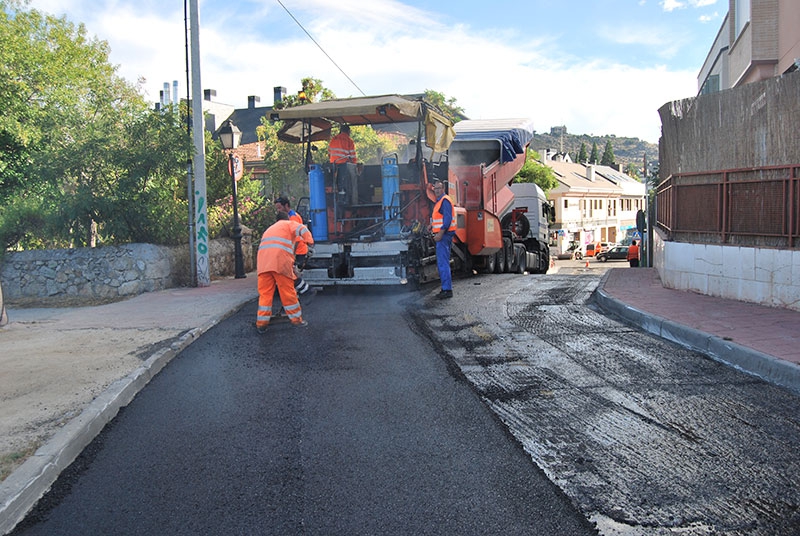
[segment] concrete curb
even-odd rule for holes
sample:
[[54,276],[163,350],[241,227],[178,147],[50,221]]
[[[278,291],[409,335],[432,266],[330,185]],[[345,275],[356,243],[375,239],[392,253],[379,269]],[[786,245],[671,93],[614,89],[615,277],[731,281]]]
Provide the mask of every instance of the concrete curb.
[[117,414],[121,408],[129,404],[140,390],[177,355],[211,328],[237,312],[252,299],[248,298],[219,317],[191,330],[167,348],[161,349],[148,358],[144,363],[127,376],[113,383],[76,417],[71,420],[44,445],[0,484],[0,534],[9,534],[49,489],[58,477]]
[[595,301],[601,309],[620,318],[628,323],[660,337],[709,356],[713,359],[774,384],[800,393],[800,367],[792,363],[783,361],[758,351],[647,312],[641,311],[610,296],[603,289],[609,274],[608,271],[602,278],[594,294]]

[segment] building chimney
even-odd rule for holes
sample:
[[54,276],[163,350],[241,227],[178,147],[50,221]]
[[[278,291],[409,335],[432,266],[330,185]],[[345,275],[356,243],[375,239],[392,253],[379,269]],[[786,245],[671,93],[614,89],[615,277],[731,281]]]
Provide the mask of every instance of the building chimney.
[[260,98],[259,96],[251,95],[252,96],[248,96],[248,109],[253,109],[255,108],[257,103],[260,103]]
[[205,89],[204,92],[204,100],[209,101],[211,101],[214,96],[215,98],[217,94],[215,89]]
[[595,169],[594,165],[587,165],[586,168],[586,174],[589,181],[594,182],[595,182],[596,179],[595,174]]
[[287,91],[285,87],[277,86],[275,87],[274,88],[274,101],[273,99],[274,104],[278,104],[278,103],[282,102],[286,95],[286,91]]

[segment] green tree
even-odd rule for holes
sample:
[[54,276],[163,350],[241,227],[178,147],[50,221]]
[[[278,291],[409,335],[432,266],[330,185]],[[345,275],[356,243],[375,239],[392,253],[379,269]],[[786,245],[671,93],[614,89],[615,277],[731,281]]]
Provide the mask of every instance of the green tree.
[[625,168],[625,173],[629,176],[635,179],[640,181],[639,170],[638,166],[630,161]]
[[435,106],[455,123],[461,120],[464,116],[464,109],[456,103],[456,99],[452,97],[448,97],[442,93],[430,89],[426,89],[424,95],[425,101]]
[[[159,187],[175,183],[184,172],[188,145],[180,124],[150,110],[136,87],[123,80],[108,60],[108,44],[88,36],[83,26],[27,9],[18,0],[0,0],[0,106],[5,111],[0,118],[0,214],[0,231],[5,246],[28,247],[52,247],[94,245],[95,241],[108,242],[142,239],[177,241],[165,221],[148,222],[148,213],[157,219],[166,217],[184,202],[168,188],[170,204],[166,206]],[[4,214],[15,214],[21,218],[15,221]],[[164,153],[169,153],[175,158],[163,160]],[[38,213],[32,226],[32,210]],[[148,235],[148,229],[156,231],[156,236]],[[140,203],[155,203],[154,208]]]
[[536,151],[528,150],[526,161],[520,171],[515,178],[515,182],[528,183],[535,183],[546,193],[550,190],[558,186],[558,182],[553,171],[550,167],[543,165],[540,161],[540,156]]
[[602,155],[600,163],[601,165],[610,166],[615,164],[615,158],[612,144],[610,138],[606,143],[603,155]]
[[599,152],[598,147],[596,142],[593,142],[591,153],[589,157],[588,163],[593,164],[597,164],[599,159]]
[[581,142],[579,153],[578,153],[576,162],[579,163],[586,163],[588,159],[586,147],[586,144],[583,142]]

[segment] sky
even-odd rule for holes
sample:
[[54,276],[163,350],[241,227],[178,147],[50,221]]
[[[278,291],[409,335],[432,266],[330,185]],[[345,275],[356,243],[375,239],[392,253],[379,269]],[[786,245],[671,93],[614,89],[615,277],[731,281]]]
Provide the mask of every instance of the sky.
[[[260,106],[271,106],[274,86],[284,86],[291,95],[299,90],[302,77],[318,78],[339,97],[417,93],[432,89],[452,98],[471,119],[531,118],[538,132],[549,132],[551,127],[565,125],[569,133],[634,137],[657,144],[661,131],[658,109],[668,102],[696,96],[698,74],[727,12],[728,0],[236,0],[199,0],[200,75],[202,88],[217,90],[216,101],[246,108],[248,95],[260,96]],[[178,80],[181,99],[186,95],[186,54],[184,3],[176,0],[31,0],[29,7],[83,24],[89,35],[110,43],[110,61],[131,84],[142,80],[141,90],[149,101],[158,102],[163,85]]]

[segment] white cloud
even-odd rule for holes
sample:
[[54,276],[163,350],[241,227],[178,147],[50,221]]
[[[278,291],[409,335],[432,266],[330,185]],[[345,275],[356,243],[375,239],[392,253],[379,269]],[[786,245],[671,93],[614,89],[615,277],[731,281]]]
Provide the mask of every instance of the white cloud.
[[[244,108],[248,95],[260,95],[262,106],[271,104],[273,86],[285,86],[290,93],[298,90],[301,77],[314,76],[341,97],[365,94],[410,93],[433,89],[455,98],[472,118],[531,117],[540,132],[564,123],[572,133],[631,135],[656,143],[661,132],[657,109],[667,102],[696,94],[696,72],[670,72],[664,67],[633,68],[620,62],[565,57],[553,40],[495,28],[490,31],[457,24],[444,24],[441,17],[389,0],[341,0],[333,5],[327,0],[306,0],[281,0],[347,75],[343,75],[278,5],[257,0],[236,11],[223,10],[211,0],[204,0],[200,8],[201,32],[202,86],[217,90],[217,101]],[[69,10],[71,20],[85,22],[89,33],[110,41],[112,62],[120,65],[120,74],[132,81],[144,75],[149,100],[156,102],[164,82],[179,81],[181,94],[186,94],[186,77],[183,8],[179,5],[166,12],[163,6],[152,7],[149,1],[119,0],[89,11],[80,0],[33,0],[37,9]],[[668,52],[680,39],[651,28],[647,31],[616,30],[616,42],[660,48]],[[674,9],[683,2],[664,0],[661,5]],[[63,7],[74,1],[74,11]]]
[[676,9],[681,9],[686,7],[685,2],[678,0],[663,0],[661,3],[664,11],[670,12]]
[[700,22],[704,23],[708,23],[713,21],[719,18],[719,12],[715,12],[711,15],[703,15],[699,17]]

